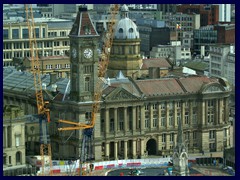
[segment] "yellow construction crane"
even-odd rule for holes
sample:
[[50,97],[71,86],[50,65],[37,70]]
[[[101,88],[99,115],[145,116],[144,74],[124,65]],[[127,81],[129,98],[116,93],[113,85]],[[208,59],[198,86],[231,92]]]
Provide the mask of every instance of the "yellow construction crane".
[[[58,128],[59,131],[74,130],[85,130],[85,131],[89,130],[88,134],[94,127],[96,119],[96,114],[97,112],[98,114],[101,97],[102,95],[103,79],[105,75],[109,62],[110,50],[112,45],[114,33],[114,26],[116,23],[116,15],[118,14],[119,10],[119,5],[117,4],[113,4],[110,6],[110,10],[111,14],[106,35],[104,39],[101,57],[100,55],[99,66],[98,75],[99,79],[96,85],[96,90],[94,93],[92,108],[91,117],[90,123],[80,123],[74,122],[67,120],[60,120],[57,122],[64,123],[75,126]],[[81,166],[80,169],[80,175],[82,175],[81,172]],[[82,143],[82,148],[84,148],[84,146]],[[79,160],[83,162],[83,159]],[[83,152],[84,151],[80,152],[83,153]]]
[[[33,74],[34,80],[34,84],[36,99],[37,106],[39,119],[40,135],[40,148],[41,162],[42,170],[41,174],[44,175],[52,175],[52,160],[51,147],[49,133],[48,135],[47,123],[50,122],[50,112],[48,108],[46,107],[48,103],[48,102],[43,100],[42,86],[40,68],[36,38],[34,19],[32,8],[33,7],[29,4],[25,4],[26,21],[28,26],[29,42],[31,62],[31,70]],[[46,173],[45,170],[48,165],[49,169],[49,173]],[[49,164],[46,164],[47,160]]]

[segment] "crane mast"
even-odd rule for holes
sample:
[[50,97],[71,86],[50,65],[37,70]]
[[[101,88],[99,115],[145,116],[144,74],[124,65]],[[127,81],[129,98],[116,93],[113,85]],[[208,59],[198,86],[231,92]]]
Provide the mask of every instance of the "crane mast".
[[29,4],[25,4],[26,22],[27,22],[29,38],[30,55],[31,59],[31,71],[33,74],[34,80],[34,84],[36,99],[38,114],[39,118],[40,136],[40,153],[41,157],[42,175],[45,175],[45,170],[47,166],[45,162],[46,155],[48,157],[49,165],[48,163],[49,169],[49,174],[52,175],[52,158],[50,140],[49,133],[48,135],[47,123],[50,122],[50,112],[48,108],[46,107],[48,103],[47,101],[44,101],[42,90],[42,86],[40,68],[36,38],[36,36],[34,20],[32,8],[33,7]]
[[91,115],[91,119],[89,123],[79,123],[67,120],[59,120],[58,122],[67,124],[71,125],[75,125],[74,126],[64,127],[58,128],[59,131],[76,130],[83,130],[83,135],[82,148],[80,154],[80,161],[79,159],[80,164],[80,168],[79,175],[82,175],[82,163],[86,161],[86,154],[90,153],[85,151],[91,151],[90,154],[92,151],[91,147],[93,136],[92,138],[92,134],[96,119],[96,114],[98,113],[100,106],[100,101],[101,99],[104,82],[104,77],[109,63],[109,59],[114,33],[114,26],[116,23],[116,16],[118,13],[119,9],[119,5],[117,4],[112,4],[110,7],[110,14],[111,12],[110,20],[108,26],[107,32],[106,32],[102,48],[102,54],[101,54],[99,62],[98,75],[99,80],[97,81],[95,90],[93,98],[92,110]]

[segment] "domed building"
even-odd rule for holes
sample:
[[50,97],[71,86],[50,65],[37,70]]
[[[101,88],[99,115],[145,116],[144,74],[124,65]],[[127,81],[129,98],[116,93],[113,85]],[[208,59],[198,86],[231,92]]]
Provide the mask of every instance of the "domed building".
[[135,23],[130,19],[129,20],[128,13],[129,11],[127,6],[123,5],[120,10],[121,19],[120,20],[116,26],[111,52],[109,65],[108,70],[108,76],[111,77],[115,77],[117,74],[119,70],[121,70],[125,76],[136,77],[139,70],[142,65],[142,59],[140,53],[140,38],[138,29]]

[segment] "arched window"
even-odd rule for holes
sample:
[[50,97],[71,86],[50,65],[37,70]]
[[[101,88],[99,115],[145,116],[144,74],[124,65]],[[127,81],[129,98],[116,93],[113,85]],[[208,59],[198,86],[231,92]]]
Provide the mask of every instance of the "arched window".
[[17,152],[16,153],[16,164],[21,164],[21,152],[19,151]]
[[119,33],[123,33],[123,29],[121,27],[119,30]]
[[133,28],[129,28],[129,33],[133,33]]
[[91,78],[87,77],[85,79],[85,91],[89,91],[90,89],[90,79]]

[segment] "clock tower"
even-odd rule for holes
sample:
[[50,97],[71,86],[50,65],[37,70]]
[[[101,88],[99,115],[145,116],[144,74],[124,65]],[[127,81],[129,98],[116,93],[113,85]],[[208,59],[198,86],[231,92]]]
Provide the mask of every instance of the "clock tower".
[[99,36],[93,24],[89,14],[86,7],[80,7],[75,21],[69,35],[70,41],[70,54],[71,72],[70,70],[71,84],[70,99],[74,101],[80,102],[93,101],[93,94],[95,90],[95,85],[98,79],[98,65],[99,57],[97,51]]

